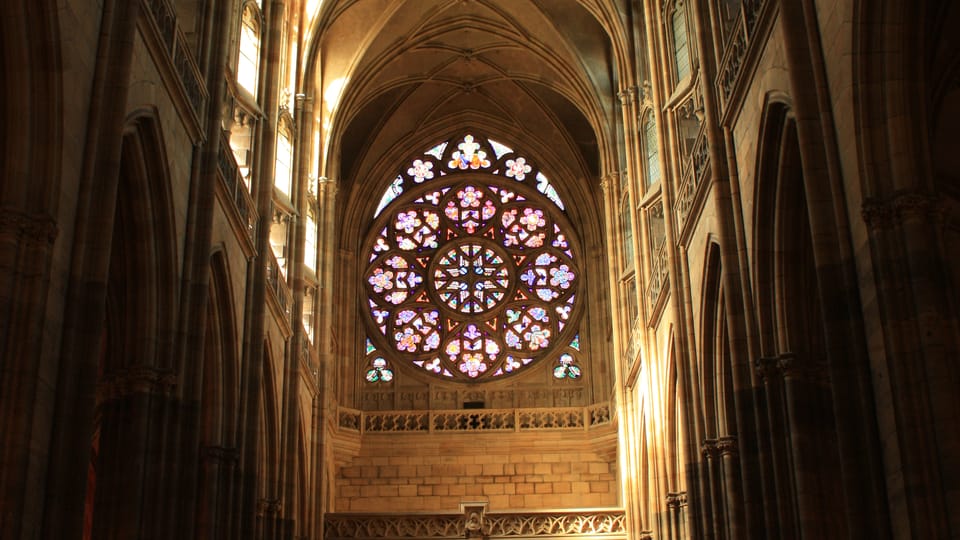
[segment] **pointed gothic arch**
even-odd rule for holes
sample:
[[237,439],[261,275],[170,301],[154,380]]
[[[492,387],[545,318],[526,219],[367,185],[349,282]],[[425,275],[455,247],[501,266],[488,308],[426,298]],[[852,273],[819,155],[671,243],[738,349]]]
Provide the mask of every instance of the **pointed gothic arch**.
[[110,276],[107,289],[108,304],[115,308],[108,331],[113,349],[107,370],[125,367],[127,361],[134,358],[152,367],[169,369],[172,335],[175,330],[175,322],[178,285],[176,281],[178,254],[171,191],[165,145],[155,111],[143,110],[132,114],[125,130],[121,152],[120,175],[111,248]]
[[239,456],[237,446],[238,421],[239,365],[240,358],[237,346],[237,331],[227,258],[222,249],[216,249],[210,258],[210,279],[204,343],[199,419],[199,457],[200,461],[195,531],[198,537],[216,539],[230,537],[231,481]]
[[174,386],[172,359],[177,299],[177,254],[170,181],[163,136],[155,110],[140,110],[130,115],[124,128],[120,156],[118,190],[113,214],[113,226],[105,300],[106,306],[98,371],[98,383],[101,388],[95,404],[95,437],[92,441],[91,473],[87,479],[85,535],[97,536],[108,530],[138,531],[148,523],[141,508],[131,508],[131,502],[146,497],[143,489],[153,471],[138,460],[130,449],[146,450],[159,444],[159,417],[151,411],[150,404],[165,400]]

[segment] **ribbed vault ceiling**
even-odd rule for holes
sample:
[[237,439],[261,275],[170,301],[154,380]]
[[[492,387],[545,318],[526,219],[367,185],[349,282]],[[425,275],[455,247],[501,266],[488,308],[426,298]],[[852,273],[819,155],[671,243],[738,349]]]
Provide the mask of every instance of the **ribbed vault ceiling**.
[[466,127],[483,131],[546,160],[563,176],[595,179],[600,173],[603,143],[614,131],[616,80],[609,36],[597,18],[611,18],[586,0],[325,0],[312,35],[318,36],[316,79],[324,94],[323,107],[328,148],[336,149],[327,158],[327,172],[345,183],[363,182],[366,177],[383,175],[390,161],[426,148],[453,131]]

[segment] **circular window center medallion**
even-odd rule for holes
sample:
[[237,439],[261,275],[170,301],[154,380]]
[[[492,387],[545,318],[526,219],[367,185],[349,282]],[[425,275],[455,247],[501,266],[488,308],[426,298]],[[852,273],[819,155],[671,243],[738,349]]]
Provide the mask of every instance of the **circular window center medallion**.
[[441,252],[434,260],[433,267],[429,275],[430,289],[441,304],[457,313],[466,315],[485,313],[495,309],[508,295],[512,281],[512,260],[500,249],[494,246],[480,243],[474,240],[457,244]]

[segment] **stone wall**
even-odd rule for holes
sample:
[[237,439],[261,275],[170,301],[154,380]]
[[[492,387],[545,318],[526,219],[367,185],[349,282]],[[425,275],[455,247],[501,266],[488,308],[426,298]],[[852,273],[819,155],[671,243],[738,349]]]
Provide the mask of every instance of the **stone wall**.
[[[335,508],[339,512],[382,512],[456,511],[461,501],[488,500],[490,509],[498,511],[551,508],[556,509],[613,507],[618,505],[614,452],[612,446],[608,449],[589,445],[587,433],[582,431],[555,431],[498,434],[478,433],[368,434],[363,437],[359,454],[337,468]],[[592,431],[589,439],[597,440]]]

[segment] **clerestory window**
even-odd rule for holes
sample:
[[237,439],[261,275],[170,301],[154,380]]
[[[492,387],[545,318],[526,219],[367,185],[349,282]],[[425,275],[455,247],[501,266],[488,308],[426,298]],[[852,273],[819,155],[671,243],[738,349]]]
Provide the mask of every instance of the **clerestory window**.
[[691,67],[687,25],[684,5],[682,2],[678,2],[673,11],[671,17],[671,27],[673,42],[673,46],[676,78],[678,82],[689,76]]
[[290,120],[287,116],[282,116],[280,122],[278,122],[274,184],[278,191],[289,199],[292,194],[293,170],[293,159],[292,128]]
[[237,67],[237,83],[246,90],[256,99],[257,94],[261,41],[261,17],[259,7],[251,2],[247,2],[244,6],[242,14]]
[[645,117],[643,139],[645,152],[646,184],[648,188],[660,181],[660,168],[656,124],[654,116],[652,112],[648,112]]

